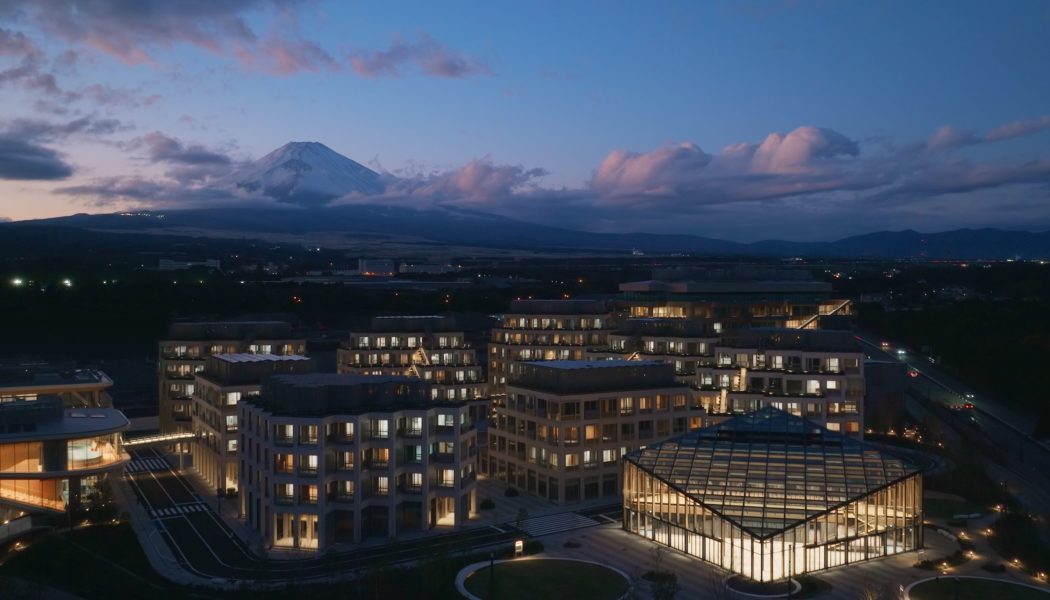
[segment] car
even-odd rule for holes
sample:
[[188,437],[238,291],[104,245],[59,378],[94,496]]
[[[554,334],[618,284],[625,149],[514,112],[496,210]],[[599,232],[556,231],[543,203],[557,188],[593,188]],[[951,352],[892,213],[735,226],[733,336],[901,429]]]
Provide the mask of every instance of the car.
[[890,343],[887,341],[882,341],[881,344],[881,348],[884,350],[888,350],[890,347]]
[[920,376],[920,372],[914,369],[909,369],[908,374],[909,377],[915,378]]
[[963,409],[971,410],[975,409],[975,405],[971,402],[967,402],[962,405]]
[[973,399],[975,398],[975,394],[971,393],[966,393],[965,396],[965,398],[969,399]]

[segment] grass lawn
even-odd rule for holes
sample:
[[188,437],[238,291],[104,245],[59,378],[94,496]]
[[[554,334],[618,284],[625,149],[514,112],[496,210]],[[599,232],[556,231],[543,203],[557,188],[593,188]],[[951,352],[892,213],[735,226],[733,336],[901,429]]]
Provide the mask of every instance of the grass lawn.
[[957,514],[969,514],[976,513],[985,514],[988,512],[988,508],[970,502],[936,498],[925,498],[923,505],[924,511],[927,517],[945,519],[950,519]]
[[554,559],[532,559],[495,564],[494,589],[489,588],[490,568],[485,566],[466,579],[465,586],[468,591],[481,598],[495,597],[501,600],[559,600],[568,598],[575,600],[614,600],[626,594],[629,587],[628,581],[617,572],[599,565]]
[[0,568],[0,573],[42,583],[68,591],[87,599],[103,599],[145,597],[159,599],[192,597],[160,577],[153,571],[129,525],[97,525],[67,533],[52,533],[40,535],[28,543],[25,549],[11,554]]
[[915,600],[983,600],[989,599],[1004,600],[1050,600],[1050,590],[1042,591],[1013,584],[1006,582],[977,579],[960,578],[957,583],[952,577],[945,577],[938,580],[927,581],[913,587],[910,592],[910,599]]

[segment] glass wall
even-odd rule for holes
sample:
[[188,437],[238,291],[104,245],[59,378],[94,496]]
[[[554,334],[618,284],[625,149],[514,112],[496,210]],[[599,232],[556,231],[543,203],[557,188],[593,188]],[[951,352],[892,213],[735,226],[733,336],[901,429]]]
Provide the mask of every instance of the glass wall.
[[121,447],[121,437],[119,433],[105,435],[68,441],[67,449],[67,470],[74,470],[96,468],[117,462],[123,459],[123,455]]
[[0,444],[0,473],[38,473],[43,471],[42,460],[42,442],[23,442],[19,443]]
[[0,499],[5,499],[15,502],[61,511],[65,510],[66,504],[65,498],[67,487],[66,480],[25,480],[0,479]]
[[[624,462],[624,528],[642,536],[756,580],[767,581],[917,549],[922,545],[921,514],[922,481],[919,473],[900,480],[857,500],[844,504],[800,522],[792,528],[758,537],[674,489],[631,462]],[[746,503],[742,521],[750,517],[761,517],[766,508],[758,497],[754,503]],[[805,505],[805,497],[793,499]]]

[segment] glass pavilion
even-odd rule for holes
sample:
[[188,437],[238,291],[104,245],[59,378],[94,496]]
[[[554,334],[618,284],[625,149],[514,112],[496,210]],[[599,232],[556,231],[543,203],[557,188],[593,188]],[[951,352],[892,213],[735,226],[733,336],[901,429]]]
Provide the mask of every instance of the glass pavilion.
[[768,581],[918,549],[922,546],[922,476],[919,469],[876,448],[770,406],[629,454],[624,461],[624,527],[630,531],[755,580]]

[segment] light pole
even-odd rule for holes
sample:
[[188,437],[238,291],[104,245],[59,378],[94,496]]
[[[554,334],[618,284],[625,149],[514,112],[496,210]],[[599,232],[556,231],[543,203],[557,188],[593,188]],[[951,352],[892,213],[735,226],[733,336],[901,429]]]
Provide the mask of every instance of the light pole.
[[495,584],[494,557],[494,552],[490,551],[489,556],[490,560],[489,585],[489,589],[488,600],[493,600],[495,597]]

